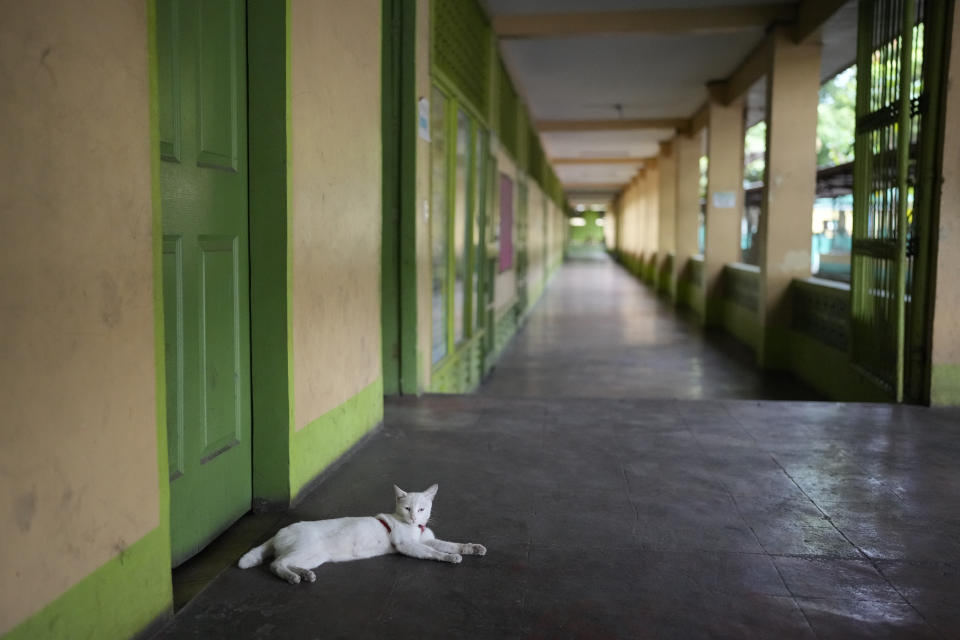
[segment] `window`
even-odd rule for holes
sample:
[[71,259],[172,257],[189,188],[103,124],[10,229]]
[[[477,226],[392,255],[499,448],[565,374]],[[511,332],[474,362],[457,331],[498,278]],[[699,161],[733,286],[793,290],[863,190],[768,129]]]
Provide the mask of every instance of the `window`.
[[472,308],[475,319],[473,325],[475,330],[482,325],[482,308],[483,301],[480,296],[479,288],[485,253],[481,221],[482,223],[483,213],[487,208],[486,186],[487,182],[487,166],[486,157],[487,135],[483,133],[475,136],[474,155],[476,162],[476,169],[474,173],[474,184],[473,249],[472,290]]
[[499,271],[503,272],[513,268],[513,181],[508,175],[500,173],[500,222],[499,227],[500,231],[499,238]]
[[465,336],[466,316],[464,312],[466,303],[465,284],[467,277],[467,248],[470,237],[468,224],[470,211],[470,192],[468,180],[471,170],[471,129],[469,117],[462,111],[457,110],[456,168],[455,173],[454,212],[453,242],[454,246],[453,321],[453,335],[455,344],[459,344]]
[[432,259],[432,360],[435,364],[447,354],[446,327],[447,320],[446,307],[447,265],[447,222],[448,218],[447,195],[447,146],[445,125],[446,96],[434,87],[431,104],[431,218],[430,227]]

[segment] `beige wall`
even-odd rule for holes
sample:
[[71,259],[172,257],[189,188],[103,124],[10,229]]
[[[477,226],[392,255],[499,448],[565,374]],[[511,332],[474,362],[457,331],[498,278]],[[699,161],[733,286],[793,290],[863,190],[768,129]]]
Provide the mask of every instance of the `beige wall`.
[[146,3],[115,0],[49,0],[34,3],[4,0],[0,4],[0,116],[4,138],[0,150],[0,229],[0,541],[0,634],[46,604],[159,525],[154,333],[154,305]]
[[380,1],[356,0],[346,3],[333,0],[291,0],[292,186],[293,325],[295,423],[297,430],[351,398],[381,375],[380,298],[381,191]]
[[949,79],[946,86],[946,115],[943,145],[943,181],[939,217],[939,245],[937,255],[932,345],[932,403],[937,404],[960,404],[960,312],[960,289],[956,275],[960,270],[960,67],[960,10],[956,10],[952,27],[947,28],[948,37],[952,38],[949,66]]

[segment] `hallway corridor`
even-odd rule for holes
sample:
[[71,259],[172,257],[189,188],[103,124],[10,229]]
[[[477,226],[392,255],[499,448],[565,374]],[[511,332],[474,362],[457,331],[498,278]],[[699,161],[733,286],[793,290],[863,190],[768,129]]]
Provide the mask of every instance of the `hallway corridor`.
[[785,375],[760,375],[755,366],[753,353],[721,331],[705,335],[691,314],[676,311],[597,249],[592,253],[582,253],[566,263],[530,316],[528,322],[504,354],[480,393],[501,396],[693,399],[716,398],[790,400],[820,399],[816,393]]
[[736,346],[708,338],[606,259],[566,263],[486,384],[476,394],[388,400],[385,423],[296,508],[271,527],[298,520],[373,514],[392,508],[392,483],[412,491],[439,482],[433,526],[439,538],[485,543],[489,554],[451,566],[396,556],[320,567],[316,583],[292,586],[275,578],[265,566],[244,571],[232,566],[180,611],[158,638],[683,638],[957,638],[960,590],[960,436],[957,412],[914,407],[799,401],[813,396],[786,380],[768,381],[740,356]]

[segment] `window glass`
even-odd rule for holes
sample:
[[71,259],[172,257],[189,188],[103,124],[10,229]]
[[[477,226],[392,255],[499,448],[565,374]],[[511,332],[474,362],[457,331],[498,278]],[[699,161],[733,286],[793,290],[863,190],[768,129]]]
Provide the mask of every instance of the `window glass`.
[[467,244],[469,239],[468,218],[469,196],[468,179],[470,168],[470,118],[458,109],[457,116],[456,164],[454,203],[454,285],[453,289],[454,311],[453,335],[455,344],[459,344],[465,336],[465,318],[467,262]]
[[434,87],[431,102],[431,220],[430,224],[432,263],[432,360],[435,364],[447,354],[446,328],[447,316],[446,312],[447,256],[448,249],[447,236],[448,209],[447,204],[447,146],[445,125],[446,97]]
[[476,162],[476,168],[474,176],[474,205],[473,228],[473,268],[472,287],[473,311],[475,320],[473,325],[475,329],[482,325],[482,307],[483,302],[479,294],[480,277],[483,267],[484,250],[481,223],[482,212],[487,210],[486,186],[487,182],[486,177],[487,170],[486,155],[484,151],[487,133],[475,136],[474,155]]

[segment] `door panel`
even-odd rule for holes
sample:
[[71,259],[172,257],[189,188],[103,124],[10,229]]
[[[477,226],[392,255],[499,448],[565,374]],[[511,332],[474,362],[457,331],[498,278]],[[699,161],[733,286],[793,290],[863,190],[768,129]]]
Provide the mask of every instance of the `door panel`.
[[247,190],[245,16],[243,0],[159,0],[157,17],[161,154],[161,186],[164,241],[164,304],[167,377],[168,437],[171,486],[171,536],[173,561],[176,565],[194,554],[251,507],[252,479],[250,424],[249,282]]

